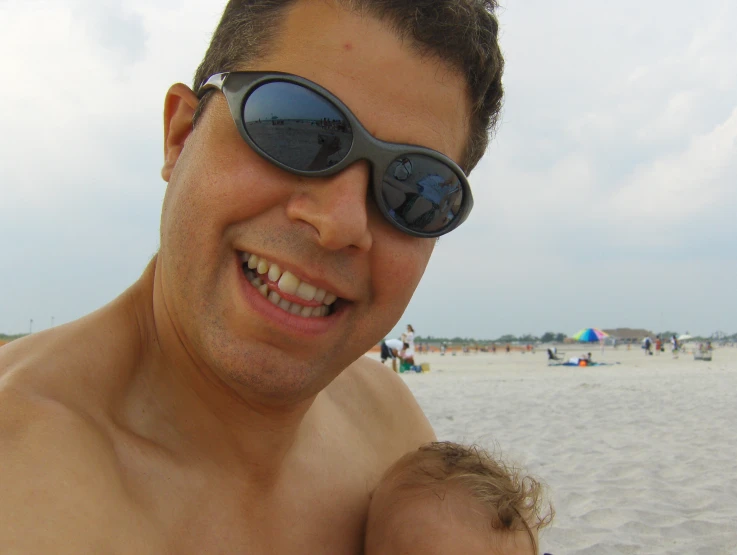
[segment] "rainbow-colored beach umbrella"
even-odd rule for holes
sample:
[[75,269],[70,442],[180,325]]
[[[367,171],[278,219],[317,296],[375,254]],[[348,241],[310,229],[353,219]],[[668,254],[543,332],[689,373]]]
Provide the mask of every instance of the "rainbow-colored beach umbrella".
[[604,338],[604,337],[608,337],[608,334],[599,329],[595,328],[584,328],[571,337],[576,340],[580,342],[597,342]]

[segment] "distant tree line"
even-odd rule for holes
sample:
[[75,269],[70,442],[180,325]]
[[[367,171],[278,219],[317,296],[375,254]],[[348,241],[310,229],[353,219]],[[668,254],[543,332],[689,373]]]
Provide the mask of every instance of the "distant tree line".
[[[518,336],[511,334],[503,335],[496,339],[481,339],[469,337],[462,337],[458,336],[454,337],[419,336],[415,338],[415,342],[439,344],[443,343],[456,344],[470,344],[487,345],[493,343],[499,344],[514,343],[525,344],[548,343],[561,343],[569,337],[566,333],[546,332],[540,336],[529,334]],[[714,340],[717,334],[720,340],[726,342],[737,342],[737,333],[728,336],[716,333],[709,336],[693,336],[692,341],[699,341]],[[658,334],[662,339],[667,339],[674,335],[679,338],[680,333],[672,331],[666,331]]]
[[1,333],[0,334],[0,340],[5,341],[9,341],[23,337],[28,334],[22,334],[8,335]]
[[426,336],[419,336],[415,338],[415,342],[430,343],[450,343],[455,344],[464,343],[484,345],[494,343],[498,344],[515,343],[527,344],[540,343],[559,343],[564,341],[569,336],[564,333],[547,332],[540,336],[536,336],[531,334],[527,334],[519,336],[508,334],[503,335],[496,339],[482,339],[467,337],[438,337],[430,335]]

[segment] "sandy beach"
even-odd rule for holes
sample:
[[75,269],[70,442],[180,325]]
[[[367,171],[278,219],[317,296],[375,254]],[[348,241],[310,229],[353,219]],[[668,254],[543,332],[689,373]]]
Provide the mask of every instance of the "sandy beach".
[[[415,361],[431,363],[429,374],[401,374],[431,421],[440,439],[479,444],[522,466],[548,484],[557,515],[552,525],[541,535],[541,551],[559,555],[660,554],[701,555],[734,555],[737,551],[737,348],[716,348],[712,361],[695,361],[689,353],[675,359],[669,351],[648,357],[638,347],[601,350],[591,349],[595,360],[619,364],[596,367],[548,367],[544,349],[531,354],[497,352],[450,356],[427,354],[418,356]],[[570,357],[584,351],[581,346],[559,347]]]

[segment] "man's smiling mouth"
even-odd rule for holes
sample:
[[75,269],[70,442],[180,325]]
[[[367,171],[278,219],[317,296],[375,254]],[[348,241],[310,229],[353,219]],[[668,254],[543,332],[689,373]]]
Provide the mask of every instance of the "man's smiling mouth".
[[272,303],[283,310],[292,314],[308,318],[324,317],[335,311],[335,304],[338,299],[336,295],[299,279],[289,271],[284,271],[276,264],[270,262],[266,259],[246,252],[239,253],[243,271],[247,281]]

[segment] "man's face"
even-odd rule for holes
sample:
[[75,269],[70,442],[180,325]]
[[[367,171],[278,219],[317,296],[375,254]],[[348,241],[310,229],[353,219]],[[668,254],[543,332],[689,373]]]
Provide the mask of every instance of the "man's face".
[[[181,151],[167,147],[167,162],[163,174],[169,183],[163,209],[159,263],[164,303],[188,351],[231,385],[240,384],[274,402],[309,398],[328,384],[339,372],[374,345],[394,326],[406,307],[427,265],[435,240],[407,236],[384,220],[369,193],[370,166],[362,161],[328,178],[302,178],[281,170],[256,154],[239,136],[222,94],[215,91],[196,127],[183,144]],[[299,2],[287,13],[273,49],[245,70],[290,72],[317,82],[343,100],[373,136],[384,140],[426,146],[459,160],[467,138],[469,106],[463,77],[436,61],[422,60],[376,19],[362,19],[327,2]],[[301,281],[339,297],[329,316],[304,318],[269,302],[250,284],[242,267],[245,252],[290,272]]]

